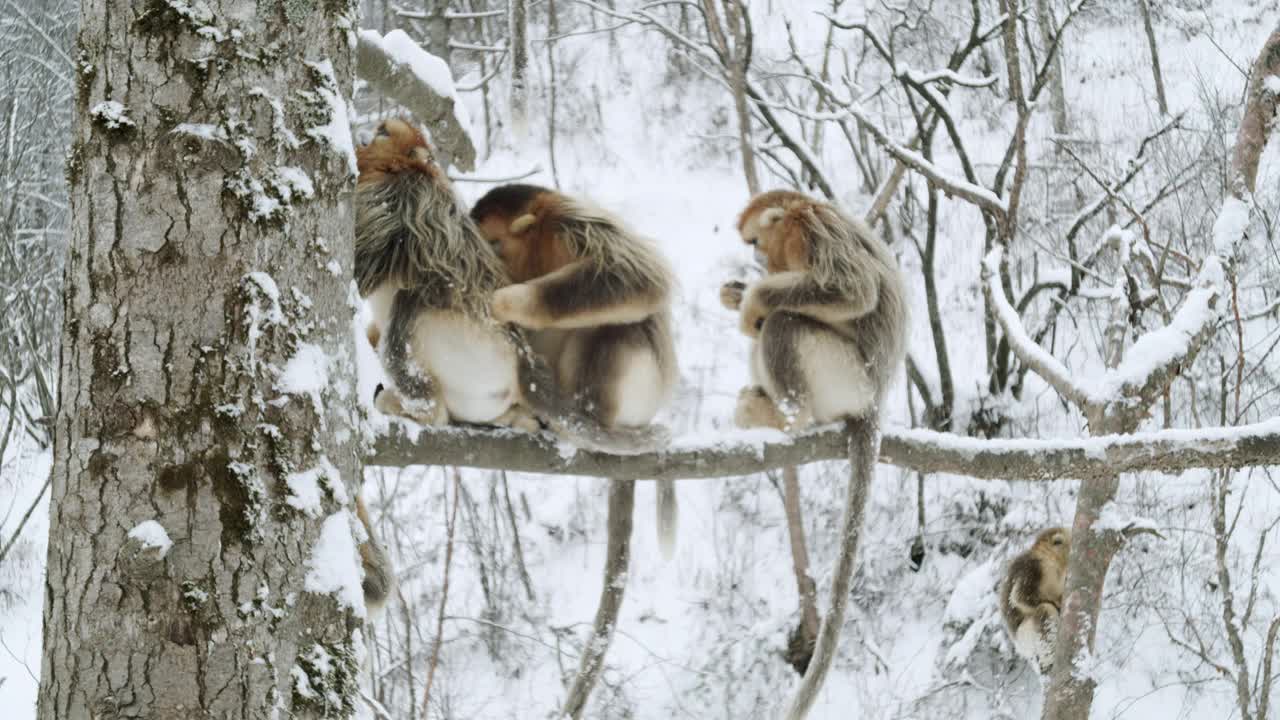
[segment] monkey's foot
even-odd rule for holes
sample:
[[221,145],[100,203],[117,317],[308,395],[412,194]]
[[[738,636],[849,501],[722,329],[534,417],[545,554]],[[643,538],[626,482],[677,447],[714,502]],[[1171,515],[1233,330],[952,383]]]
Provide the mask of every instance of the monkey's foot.
[[366,330],[366,337],[372,347],[376,350],[380,339],[380,329],[376,324],[370,323]]
[[520,405],[514,405],[493,421],[494,425],[513,428],[531,433],[537,433],[542,430],[542,426],[538,419],[530,409]]
[[735,424],[742,429],[765,427],[781,430],[785,430],[788,424],[786,419],[773,402],[765,393],[763,389],[757,386],[746,387],[740,392],[734,418]]
[[431,427],[447,425],[449,421],[448,411],[442,403],[431,400],[404,400],[395,390],[384,388],[375,394],[374,403],[376,409],[385,414],[408,418],[422,425]]

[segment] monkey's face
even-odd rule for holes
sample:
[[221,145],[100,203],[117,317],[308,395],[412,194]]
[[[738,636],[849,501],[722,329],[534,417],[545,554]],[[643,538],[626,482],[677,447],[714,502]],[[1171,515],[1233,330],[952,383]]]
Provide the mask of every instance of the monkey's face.
[[774,206],[753,210],[742,218],[739,228],[743,241],[754,249],[757,261],[770,273],[807,270],[809,263],[808,243],[800,226],[789,215],[790,211]]
[[546,215],[550,210],[543,208],[528,208],[535,211],[521,213],[513,217],[497,213],[476,218],[481,233],[490,241],[496,253],[503,262],[513,283],[524,283],[555,271],[574,260]]
[[1043,548],[1060,559],[1065,563],[1068,556],[1071,535],[1069,528],[1052,528],[1039,533],[1035,545]]
[[406,121],[392,118],[379,125],[373,140],[356,151],[359,173],[359,183],[376,182],[385,179],[387,175],[410,171],[422,172],[437,181],[443,176],[422,133]]

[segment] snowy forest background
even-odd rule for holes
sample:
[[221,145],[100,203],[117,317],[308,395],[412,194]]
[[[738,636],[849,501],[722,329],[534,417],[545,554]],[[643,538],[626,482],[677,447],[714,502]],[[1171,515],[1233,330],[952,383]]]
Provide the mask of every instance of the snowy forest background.
[[[681,275],[676,317],[682,376],[677,399],[661,418],[683,442],[728,431],[736,392],[746,383],[746,340],[717,299],[722,281],[755,273],[732,226],[749,188],[797,187],[863,213],[894,166],[874,130],[908,145],[923,127],[931,141],[916,150],[952,176],[990,188],[1006,175],[1017,122],[992,0],[750,1],[740,22],[725,14],[709,25],[697,3],[563,0],[529,1],[528,112],[513,112],[506,4],[498,0],[431,2],[363,1],[362,28],[403,30],[452,66],[479,153],[474,171],[456,171],[460,193],[473,200],[499,179],[518,177],[593,198],[659,242]],[[1026,134],[1027,164],[1007,285],[1024,325],[1080,379],[1108,366],[1107,349],[1169,321],[1213,246],[1213,225],[1224,196],[1249,65],[1280,17],[1276,3],[1262,0],[1033,0],[1019,26],[1028,89],[1052,44],[1059,60],[1044,67]],[[434,468],[368,470],[364,492],[400,577],[400,593],[372,632],[368,692],[399,718],[419,717],[425,666],[439,626],[444,632],[429,718],[528,718],[556,708],[590,628],[603,561],[605,485],[601,480]],[[850,609],[836,662],[812,718],[1031,717],[1039,710],[1040,682],[1000,628],[994,591],[1003,564],[1045,526],[1071,524],[1077,482],[995,482],[941,474],[926,477],[882,464],[873,489]],[[1264,717],[1273,685],[1268,656],[1280,616],[1280,486],[1272,467],[1238,471],[1125,474],[1117,503],[1128,516],[1150,519],[1164,537],[1140,537],[1119,554],[1109,574],[1092,673],[1100,680],[1094,718]],[[0,705],[9,717],[33,717],[39,667],[50,439],[68,211],[63,166],[74,100],[74,1],[0,0]],[[628,595],[590,718],[775,718],[798,678],[783,656],[798,613],[779,477],[759,476],[680,482],[680,539],[675,560],[663,563],[650,522],[637,518]],[[984,309],[982,266],[992,231],[972,199],[948,196],[908,171],[880,226],[906,274],[912,298],[911,362],[885,410],[889,423],[981,437],[1069,438],[1088,434],[1080,412],[1010,354]],[[1280,414],[1279,165],[1274,142],[1264,157],[1233,299],[1210,343],[1160,400],[1142,429],[1240,425]],[[847,464],[822,462],[801,469],[802,502],[813,573],[824,598],[836,549]],[[354,103],[357,138],[397,110],[358,86]],[[358,331],[360,402],[369,403],[381,369]],[[447,603],[441,611],[448,512],[461,488]],[[653,487],[641,482],[637,513],[652,512]],[[842,105],[861,97],[858,122]],[[740,89],[764,102],[735,103]]]

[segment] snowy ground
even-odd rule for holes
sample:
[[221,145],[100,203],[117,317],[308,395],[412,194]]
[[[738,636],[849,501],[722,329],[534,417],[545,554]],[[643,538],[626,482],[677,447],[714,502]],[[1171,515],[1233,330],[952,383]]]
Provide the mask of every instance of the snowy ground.
[[[913,572],[908,551],[915,532],[916,478],[894,467],[879,468],[842,648],[812,718],[1033,718],[1038,707],[1039,682],[1026,664],[1013,658],[996,616],[993,588],[1003,562],[1043,526],[1069,523],[1074,504],[1073,483],[1014,484],[935,475],[926,481],[928,556]],[[663,563],[656,543],[652,484],[640,483],[629,589],[592,718],[776,718],[798,679],[781,658],[797,607],[779,493],[767,478],[680,482],[679,544],[674,561]],[[719,284],[746,271],[751,256],[732,229],[747,195],[739,164],[720,152],[730,141],[704,137],[715,110],[695,107],[697,99],[664,84],[643,55],[619,60],[586,55],[573,82],[603,88],[595,106],[580,98],[565,111],[583,120],[557,138],[561,189],[587,195],[660,243],[681,276],[677,321],[682,377],[677,402],[660,418],[685,438],[728,428],[734,398],[746,379],[746,342],[718,301]],[[604,551],[605,484],[600,480],[511,475],[508,480],[534,597],[527,599],[514,564],[509,525],[491,511],[504,486],[494,473],[465,472],[465,484],[476,510],[463,509],[448,601],[438,700],[451,718],[543,718],[558,704],[595,610]],[[1124,481],[1121,511],[1154,518],[1167,539],[1140,539],[1119,558],[1110,575],[1095,672],[1101,681],[1093,715],[1100,718],[1234,717],[1233,688],[1169,639],[1190,619],[1204,624],[1209,654],[1226,659],[1215,586],[1206,474],[1139,476]],[[445,470],[370,471],[365,491],[391,552],[426,643],[432,638],[444,564]],[[1068,58],[1068,97],[1093,132],[1108,141],[1133,141],[1159,122],[1148,96],[1143,40],[1137,28],[1094,25]],[[1216,43],[1166,27],[1160,32],[1172,107],[1192,107],[1206,88],[1235,98],[1243,82],[1232,64],[1246,66],[1275,20],[1276,10],[1257,3],[1218,3],[1213,16],[1183,18],[1213,26]],[[41,507],[27,533],[21,561],[0,566],[0,705],[18,718],[30,717],[39,665],[41,580],[47,512]],[[980,219],[970,210],[950,211],[937,263],[956,379],[971,384],[981,373]],[[804,468],[802,483],[814,573],[824,594],[833,560],[846,467],[829,462]],[[49,456],[22,447],[1,471],[0,499],[0,538],[11,528],[47,475]],[[1257,535],[1280,513],[1280,492],[1259,471],[1251,482],[1231,562],[1245,578]],[[544,128],[534,122],[520,152],[501,147],[473,173],[479,178],[545,170],[528,181],[550,184]],[[1078,419],[1065,418],[1054,395],[1033,381],[1018,412],[1022,431],[1035,436],[1079,435]],[[1264,549],[1258,615],[1267,619],[1278,611],[1280,552]],[[366,346],[361,346],[360,398],[367,403],[378,371]],[[402,653],[394,603],[375,640]],[[912,346],[924,351],[930,342],[918,288]],[[892,421],[906,418],[904,387],[898,386],[889,406]],[[489,186],[460,182],[460,190],[472,200]],[[914,252],[897,248],[908,270],[917,264]],[[1260,656],[1258,632],[1249,632],[1251,658]],[[988,121],[974,114],[967,133]]]

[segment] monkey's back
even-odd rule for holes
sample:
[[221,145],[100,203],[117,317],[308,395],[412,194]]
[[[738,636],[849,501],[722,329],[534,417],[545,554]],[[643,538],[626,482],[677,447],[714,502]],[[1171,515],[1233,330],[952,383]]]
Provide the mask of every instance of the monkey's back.
[[1043,576],[1042,562],[1029,550],[1014,558],[1010,563],[1000,587],[1000,610],[1006,626],[1011,634],[1016,633],[1018,627],[1027,615],[1015,605],[1012,595],[1015,590],[1019,592],[1020,599],[1032,606],[1037,604],[1040,586]]

